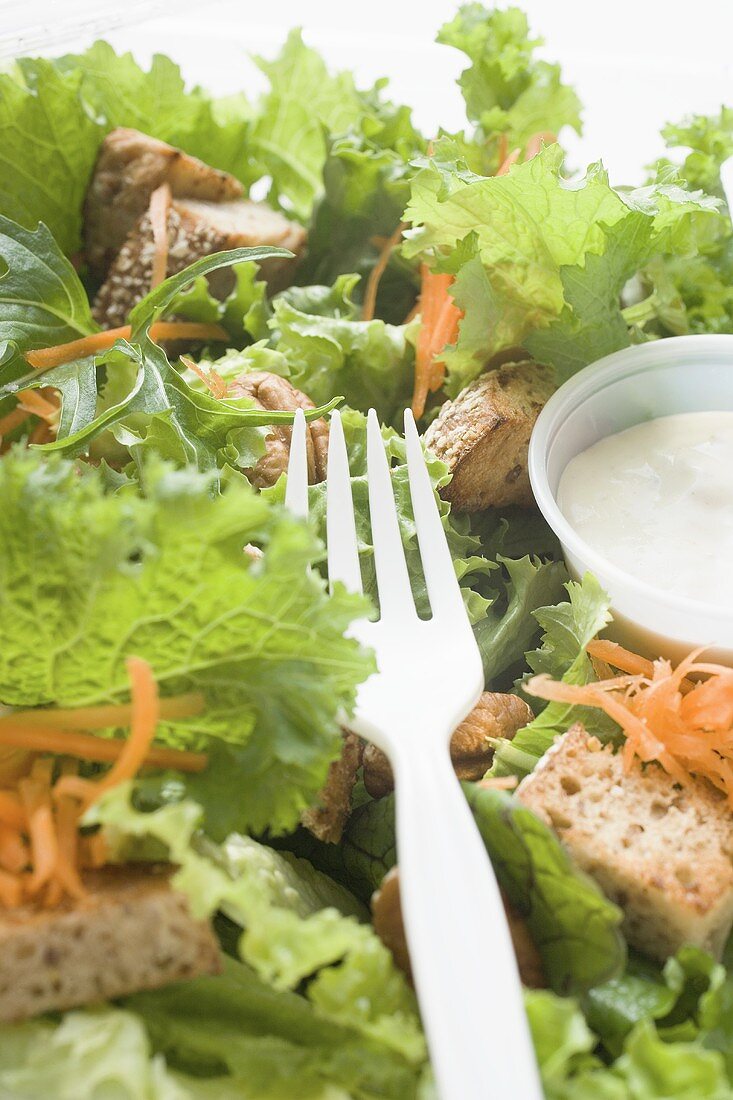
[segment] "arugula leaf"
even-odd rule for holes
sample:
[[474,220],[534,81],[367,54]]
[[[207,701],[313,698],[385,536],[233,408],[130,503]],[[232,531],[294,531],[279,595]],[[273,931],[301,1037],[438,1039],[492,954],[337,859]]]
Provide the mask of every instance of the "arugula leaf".
[[533,58],[534,51],[544,43],[542,38],[531,38],[526,15],[518,8],[488,10],[479,2],[462,5],[453,20],[441,28],[436,41],[455,47],[467,55],[472,64],[462,72],[459,83],[465,99],[468,118],[480,127],[480,137],[492,145],[494,154],[493,171],[500,166],[496,154],[499,135],[504,135],[507,149],[522,148],[533,134],[544,131],[558,132],[566,124],[580,133],[580,102],[573,89],[561,82],[560,66]]
[[0,278],[0,341],[14,342],[21,352],[63,343],[96,331],[98,327],[93,321],[86,292],[72,265],[63,255],[47,227],[41,223],[32,231],[0,215],[0,257],[7,268]]
[[[571,683],[584,684],[595,678],[591,661],[584,648],[611,620],[608,597],[592,574],[586,573],[581,582],[570,581],[565,585],[570,599],[552,606],[538,608],[533,614],[543,631],[541,648],[525,655],[532,672],[544,673]],[[591,733],[607,740],[618,728],[606,716],[591,708],[551,703],[526,727],[518,732],[512,741],[501,740],[497,745],[491,770],[492,776],[516,775],[520,778],[532,771],[538,761],[551,746],[555,737],[580,720]]]
[[221,847],[196,840],[195,833],[201,823],[201,809],[188,800],[144,814],[132,808],[130,784],[111,790],[86,816],[90,822],[101,824],[112,851],[125,861],[134,851],[134,839],[161,841],[178,869],[172,881],[175,887],[187,895],[194,916],[205,917],[220,909],[244,929],[239,945],[241,959],[253,967],[261,979],[277,989],[296,989],[305,978],[310,978],[305,995],[322,1018],[352,1029],[400,1054],[408,1064],[419,1066],[426,1055],[418,1021],[414,998],[403,976],[396,970],[390,954],[370,927],[330,906],[323,908],[322,894],[313,890],[313,870],[305,876],[298,862],[289,864],[286,876],[281,869],[283,857],[250,840],[232,837]]
[[612,190],[601,164],[592,165],[583,180],[568,182],[561,177],[562,151],[553,145],[501,177],[479,177],[454,160],[451,144],[436,143],[435,157],[415,176],[405,218],[419,229],[403,247],[407,256],[431,254],[441,267],[457,275],[452,294],[465,313],[456,348],[446,354],[449,395],[454,395],[480,372],[487,360],[502,349],[524,344],[562,376],[629,339],[618,298],[621,284],[653,256],[670,250],[682,254],[694,248],[693,225],[716,211],[716,201],[687,191],[667,177],[653,186],[623,193]]
[[[4,393],[50,385],[59,387],[65,402],[72,402],[73,411],[63,412],[56,440],[38,448],[43,451],[58,452],[71,457],[87,452],[92,441],[101,433],[134,416],[135,422],[123,425],[136,431],[151,418],[163,416],[166,420],[164,456],[193,464],[202,470],[219,468],[222,450],[229,458],[243,453],[248,460],[262,451],[260,434],[242,436],[242,432],[280,421],[291,421],[292,413],[259,411],[247,397],[223,401],[189,385],[178,370],[171,366],[163,349],[150,339],[149,328],[191,282],[220,267],[246,260],[256,260],[285,251],[281,249],[237,249],[202,258],[160,285],[140,302],[131,313],[132,341],[119,340],[111,350],[95,357],[92,369],[68,364],[46,371],[37,370],[5,384]],[[107,379],[100,412],[98,408],[96,368],[106,367]],[[160,441],[161,423],[158,418],[150,439],[141,437],[148,449]],[[135,446],[142,442],[138,431],[137,436],[123,434],[124,440]],[[308,418],[322,414],[328,407],[307,413]],[[84,394],[78,392],[83,383]]]
[[[241,476],[227,480],[220,495],[212,496],[212,476],[149,466],[143,478],[145,498],[129,487],[107,494],[101,471],[77,467],[56,457],[16,449],[0,465],[0,700],[10,705],[82,705],[123,699],[127,694],[124,658],[132,652],[150,661],[163,695],[194,690],[204,694],[207,709],[199,717],[160,726],[160,738],[173,745],[203,746],[219,738],[238,748],[240,827],[279,832],[292,827],[324,782],[327,766],[340,749],[339,709],[352,707],[357,683],[372,671],[372,659],[342,634],[351,619],[364,611],[365,603],[340,591],[327,598],[323,581],[306,568],[322,551],[311,532],[255,494]],[[254,564],[242,549],[253,541],[264,549],[264,558]]]

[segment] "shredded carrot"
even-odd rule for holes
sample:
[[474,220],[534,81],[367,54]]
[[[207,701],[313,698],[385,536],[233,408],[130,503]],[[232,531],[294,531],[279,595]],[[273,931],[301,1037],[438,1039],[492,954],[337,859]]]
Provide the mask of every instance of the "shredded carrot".
[[[114,329],[98,332],[62,345],[25,352],[25,358],[29,365],[37,369],[48,369],[76,359],[92,355],[111,348],[118,339],[129,339],[131,335],[131,325],[125,325]],[[178,321],[160,321],[153,324],[150,329],[150,337],[155,341],[177,340],[214,341],[228,342],[229,335],[220,325],[209,323]]]
[[28,419],[30,414],[23,408],[19,404],[0,420],[0,438],[2,438]]
[[499,138],[497,153],[497,161],[499,165],[503,164],[509,152],[508,145],[508,138],[506,133],[502,133]]
[[15,791],[0,790],[0,822],[17,830],[24,828],[26,822],[26,818],[22,802],[19,795]]
[[59,798],[68,793],[75,797],[80,797],[89,806],[106,791],[118,784],[134,777],[148,754],[157,726],[160,711],[157,684],[149,664],[141,658],[129,657],[126,662],[132,690],[132,723],[129,737],[111,768],[101,779],[94,781],[78,779],[74,776],[62,777],[56,785],[55,790]]
[[28,389],[19,392],[18,396],[20,408],[37,416],[55,426],[58,419],[59,409],[58,398],[45,396],[35,390]]
[[434,273],[423,263],[421,270],[421,286],[420,303],[421,321],[415,358],[415,375],[412,406],[413,413],[417,419],[423,414],[428,394],[440,388],[444,378],[444,366],[439,358],[447,344],[453,341],[457,334],[459,322],[463,315],[450,294],[453,276],[449,274]]
[[154,248],[150,289],[153,289],[166,279],[169,249],[168,230],[168,219],[172,198],[170,185],[166,182],[152,192],[148,210],[153,239]]
[[15,875],[0,869],[0,904],[8,908],[14,908],[20,905],[22,900],[23,886],[22,879]]
[[4,824],[0,824],[0,867],[12,873],[20,873],[28,866],[30,859],[28,847],[19,830]]
[[[79,898],[86,893],[78,871],[78,835],[79,805],[75,799],[61,795],[56,800],[58,844],[57,877],[58,883],[69,896]],[[70,776],[78,774],[77,762],[65,761],[62,766],[62,774]]]
[[[132,703],[73,708],[38,708],[15,711],[0,717],[0,732],[3,728],[30,727],[52,728],[60,730],[98,730],[112,727],[129,725],[132,717]],[[206,702],[200,693],[186,693],[160,700],[160,719],[170,721],[202,714]],[[59,752],[70,751],[60,747]]]
[[84,866],[95,868],[102,867],[107,862],[109,855],[107,843],[103,833],[99,832],[82,838],[83,860]]
[[500,165],[496,173],[496,176],[502,176],[508,173],[512,166],[518,161],[521,154],[521,148],[515,148],[512,152],[507,155]]
[[590,642],[587,647],[587,652],[593,657],[603,661],[612,666],[624,672],[636,675],[641,675],[651,679],[654,673],[654,666],[653,662],[626,649],[617,643],[609,640],[597,639]]
[[516,776],[509,775],[507,776],[497,776],[495,777],[489,776],[485,778],[478,783],[479,787],[487,789],[504,790],[513,790],[518,784],[518,780]]
[[391,235],[384,243],[374,267],[370,273],[366,284],[362,314],[362,320],[368,321],[373,319],[375,312],[377,295],[380,281],[386,269],[393,251],[400,243],[406,224],[401,222]]
[[[46,728],[33,725],[22,725],[15,727],[11,723],[0,726],[0,746],[22,747],[31,751],[64,754],[96,762],[116,762],[129,742],[118,738],[103,738],[70,730],[62,731],[52,726]],[[142,763],[155,767],[176,769],[188,772],[198,772],[205,769],[208,759],[206,754],[155,746],[149,749]],[[0,821],[4,815],[0,805]]]
[[55,871],[58,855],[58,845],[52,809],[50,782],[48,777],[38,773],[19,782],[19,791],[26,813],[31,846],[33,870],[31,879],[26,888],[29,895],[34,896],[49,882]]
[[549,145],[557,142],[557,136],[554,132],[548,131],[537,131],[529,140],[525,148],[524,158],[525,162],[530,160],[539,153],[543,145]]
[[228,393],[228,384],[217,371],[213,367],[206,371],[198,364],[187,356],[180,356],[180,360],[185,366],[191,370],[202,380],[214,397],[218,399],[223,399],[227,397]]
[[688,785],[692,776],[704,777],[724,793],[733,808],[733,668],[699,660],[701,650],[694,651],[674,668],[669,661],[661,659],[651,662],[610,642],[593,642],[587,649],[592,655],[627,672],[584,685],[553,681],[547,676],[533,677],[526,687],[530,693],[547,700],[593,707],[602,710],[618,723],[626,738],[623,750],[624,765],[629,770],[637,760],[644,764],[655,760],[681,785]]

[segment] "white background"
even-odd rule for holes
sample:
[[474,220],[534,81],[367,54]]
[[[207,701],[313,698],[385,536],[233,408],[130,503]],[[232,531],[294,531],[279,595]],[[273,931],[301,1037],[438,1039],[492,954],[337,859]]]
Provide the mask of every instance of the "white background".
[[[462,54],[431,42],[439,25],[454,14],[458,3],[447,0],[270,0],[255,5],[249,0],[165,3],[117,0],[114,5],[76,0],[31,0],[23,5],[0,0],[0,50],[20,31],[35,49],[43,32],[64,47],[83,45],[91,36],[68,31],[63,44],[64,21],[94,21],[95,31],[144,12],[176,11],[176,16],[159,16],[141,26],[114,30],[106,34],[116,47],[132,48],[141,61],[156,49],[173,55],[189,79],[208,85],[214,92],[254,91],[262,86],[262,77],[247,59],[247,52],[275,53],[290,27],[302,24],[307,41],[319,48],[332,66],[353,69],[363,85],[383,75],[390,76],[393,99],[413,104],[418,124],[428,133],[441,125],[454,130],[464,123],[461,95],[453,82],[462,68]],[[585,105],[585,136],[581,142],[570,142],[575,167],[602,156],[616,182],[637,182],[646,164],[663,150],[657,133],[663,123],[691,112],[714,112],[724,100],[733,106],[733,0],[608,0],[518,0],[528,12],[533,30],[546,38],[545,57],[562,61],[567,79],[574,83]]]

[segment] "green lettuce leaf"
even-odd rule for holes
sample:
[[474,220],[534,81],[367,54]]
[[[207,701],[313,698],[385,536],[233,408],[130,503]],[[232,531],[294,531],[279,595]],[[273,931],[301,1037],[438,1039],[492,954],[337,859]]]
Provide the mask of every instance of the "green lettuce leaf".
[[[591,661],[585,651],[587,644],[611,621],[609,598],[593,575],[587,573],[580,582],[570,581],[565,585],[569,599],[553,606],[539,608],[533,613],[543,631],[541,648],[525,655],[531,670],[576,684],[584,684],[595,678]],[[618,728],[604,715],[595,709],[550,702],[528,726],[518,732],[512,741],[501,740],[496,748],[491,774],[498,776],[513,774],[522,777],[532,771],[538,761],[552,744],[555,737],[569,729],[575,722],[582,722],[588,731],[607,740]]]
[[364,104],[349,73],[330,74],[321,56],[303,42],[300,31],[292,30],[279,56],[273,61],[257,58],[258,64],[271,86],[257,109],[248,138],[252,155],[261,173],[271,178],[270,199],[287,205],[299,218],[307,218],[315,199],[322,191],[322,171],[327,155],[326,134],[343,132],[358,123],[364,111]]
[[203,816],[200,807],[187,800],[145,814],[132,808],[130,784],[115,788],[89,811],[87,821],[102,825],[112,852],[128,859],[130,838],[154,839],[166,846],[168,857],[178,868],[172,881],[176,888],[187,894],[193,914],[202,918],[220,910],[244,929],[239,945],[240,958],[251,966],[263,981],[280,990],[295,990],[309,977],[305,995],[319,1017],[351,1029],[401,1055],[409,1065],[420,1066],[426,1054],[412,993],[373,929],[332,906],[322,909],[323,889],[315,889],[312,870],[306,877],[298,863],[291,863],[284,874],[281,864],[283,857],[251,841],[232,838],[221,848],[195,840]]
[[[526,920],[533,940],[541,956],[548,983],[559,993],[583,992],[622,972],[625,960],[625,945],[619,929],[623,913],[603,895],[596,884],[575,867],[554,833],[531,812],[507,794],[465,782],[464,790],[500,883],[515,908]],[[365,901],[378,888],[386,872],[396,863],[393,794],[377,800],[368,801],[353,811],[339,848],[317,842],[304,833],[282,840],[341,881],[346,881]]]
[[592,165],[583,179],[570,182],[561,177],[562,151],[553,145],[501,177],[480,177],[455,161],[452,146],[436,144],[435,157],[415,176],[405,218],[419,230],[405,245],[406,255],[432,255],[441,266],[457,275],[452,295],[465,312],[456,348],[446,354],[449,394],[453,395],[476,376],[495,352],[524,344],[538,360],[556,368],[561,379],[591,359],[630,342],[621,313],[620,290],[628,278],[654,256],[669,250],[683,254],[694,251],[693,224],[717,210],[716,201],[685,190],[670,178],[634,192],[613,191],[601,164]]
[[[9,705],[82,705],[123,699],[128,692],[124,658],[133,653],[150,661],[163,695],[200,690],[207,704],[203,715],[159,726],[161,740],[180,746],[202,746],[217,738],[237,747],[241,827],[278,832],[294,826],[301,811],[312,802],[341,744],[338,711],[352,707],[357,683],[371,672],[372,660],[342,633],[352,618],[364,612],[365,602],[339,591],[329,598],[318,574],[305,568],[323,552],[310,530],[255,494],[241,476],[228,479],[220,495],[212,495],[212,477],[157,467],[145,471],[143,497],[135,487],[106,492],[103,472],[51,458],[16,449],[0,465],[0,700]],[[253,541],[265,551],[262,559],[254,562],[242,549]]]
[[478,2],[462,5],[453,20],[441,27],[437,41],[458,49],[467,55],[471,63],[462,73],[459,82],[465,100],[468,118],[481,130],[478,137],[491,146],[494,161],[489,166],[494,172],[499,166],[497,153],[499,136],[504,136],[507,149],[522,148],[534,133],[552,130],[556,135],[565,124],[580,132],[580,103],[573,89],[562,83],[560,66],[534,58],[534,51],[543,44],[542,38],[531,38],[526,15],[518,8],[488,9]]
[[[328,316],[298,307],[306,302],[282,294],[273,301],[273,316],[270,322],[276,350],[285,355],[290,365],[290,378],[294,386],[306,392],[316,404],[323,404],[339,393],[351,407],[365,412],[372,407],[376,409],[382,422],[396,424],[412,393],[414,350],[408,338],[409,326],[389,325],[378,319],[363,321],[354,319],[355,308],[349,300],[342,316]],[[342,275],[335,285],[348,297],[355,280]]]
[[[381,102],[375,96],[369,111],[346,133],[329,139],[328,152],[323,171],[324,192],[315,209],[309,232],[308,253],[296,276],[300,283],[329,284],[340,274],[356,273],[363,279],[357,288],[358,299],[381,252],[381,243],[391,237],[401,220],[409,195],[409,181],[414,172],[412,162],[417,155],[425,152],[426,142],[413,126],[408,109]],[[376,304],[376,316],[395,324],[402,322],[414,304],[417,287],[416,265],[405,261],[396,248],[380,278]]]

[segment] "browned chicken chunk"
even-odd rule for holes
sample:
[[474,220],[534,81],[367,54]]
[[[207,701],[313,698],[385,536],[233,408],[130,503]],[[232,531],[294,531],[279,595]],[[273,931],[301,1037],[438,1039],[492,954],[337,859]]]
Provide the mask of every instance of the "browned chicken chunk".
[[0,1022],[16,1021],[49,1011],[58,1011],[167,985],[174,981],[220,971],[219,945],[209,923],[192,919],[186,898],[169,887],[169,868],[156,871],[148,865],[105,869],[85,875],[88,896],[52,910],[27,907],[0,913]]
[[513,505],[529,506],[533,500],[527,469],[527,454],[530,435],[538,415],[554,389],[551,372],[533,363],[524,362],[502,366],[484,374],[460,393],[454,401],[446,403],[425,433],[425,445],[448,465],[453,478],[441,493],[458,512],[475,512],[486,508]]
[[[167,275],[175,274],[196,260],[219,251],[267,244],[287,248],[297,256],[303,251],[306,239],[305,230],[264,205],[242,199],[219,204],[196,200],[174,200],[167,216],[168,242]],[[94,302],[93,312],[96,320],[105,327],[116,327],[126,323],[130,310],[150,290],[155,249],[149,214],[145,213],[136,224],[111,266]],[[288,258],[272,258],[261,263],[261,272],[271,288],[283,285],[294,261]],[[210,279],[211,293],[224,298],[232,286],[232,276],[228,270],[213,273]]]
[[174,197],[221,202],[240,198],[243,194],[242,184],[231,175],[213,168],[176,148],[133,129],[119,128],[107,135],[102,144],[85,202],[84,219],[86,257],[93,274],[102,278],[143,213],[147,210],[152,192],[164,183],[169,183]]

